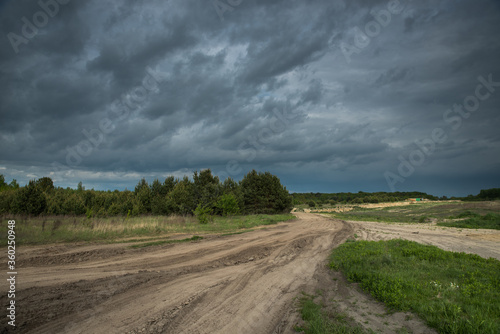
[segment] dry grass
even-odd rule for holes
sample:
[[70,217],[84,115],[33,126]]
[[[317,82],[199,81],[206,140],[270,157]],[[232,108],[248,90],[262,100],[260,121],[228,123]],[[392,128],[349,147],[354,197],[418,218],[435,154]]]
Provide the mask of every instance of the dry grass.
[[[209,224],[199,224],[195,218],[190,216],[156,216],[93,218],[64,216],[26,217],[28,216],[2,217],[0,228],[2,233],[7,231],[7,221],[12,219],[16,220],[16,243],[21,244],[41,244],[61,242],[92,241],[104,240],[110,242],[117,242],[126,238],[139,237],[163,237],[177,233],[196,234],[227,232],[234,232],[260,225],[267,225],[294,218],[294,216],[289,215],[256,215],[229,217],[217,217]],[[0,245],[6,245],[7,239],[0,240]]]

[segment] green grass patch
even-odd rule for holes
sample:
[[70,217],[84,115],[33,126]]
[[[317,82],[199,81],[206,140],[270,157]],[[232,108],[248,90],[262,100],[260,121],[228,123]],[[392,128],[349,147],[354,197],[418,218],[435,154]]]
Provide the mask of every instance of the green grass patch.
[[436,225],[442,226],[462,228],[479,229],[495,229],[500,230],[500,214],[490,213],[483,216],[476,213],[469,212],[465,212],[457,217],[458,218],[468,217],[466,219],[457,221],[452,221],[440,222]]
[[179,243],[186,242],[195,241],[203,239],[203,237],[194,235],[193,237],[189,238],[173,240],[163,240],[159,241],[142,243],[130,246],[130,248],[142,248],[146,247],[162,245],[166,244]]
[[302,319],[306,324],[303,326],[295,326],[295,331],[308,334],[364,334],[369,333],[359,326],[352,323],[345,314],[339,313],[327,312],[320,304],[314,303],[315,296],[304,294],[299,300],[300,312]]
[[330,267],[342,271],[350,281],[359,282],[364,290],[368,291],[377,299],[383,302],[391,309],[403,311],[412,311],[441,333],[460,333],[467,334],[500,333],[500,261],[492,258],[486,260],[476,255],[444,251],[434,246],[428,246],[405,240],[375,241],[359,241],[343,244],[331,252]]
[[[16,220],[15,230],[16,236],[16,244],[23,245],[30,245],[73,242],[106,242],[110,243],[121,242],[130,242],[129,238],[141,239],[140,241],[164,238],[169,235],[180,233],[193,235],[238,232],[258,226],[274,224],[296,218],[292,214],[262,215],[250,215],[227,217],[214,217],[210,223],[200,224],[193,216],[159,216],[95,218],[58,216],[44,217],[8,217]],[[8,219],[2,219],[0,226],[0,235],[7,235]],[[0,246],[5,246],[8,238],[0,238]]]

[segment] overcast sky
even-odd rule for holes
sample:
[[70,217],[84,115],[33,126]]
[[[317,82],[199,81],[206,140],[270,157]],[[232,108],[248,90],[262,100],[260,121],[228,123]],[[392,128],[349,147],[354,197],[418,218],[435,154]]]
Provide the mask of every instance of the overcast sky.
[[276,1],[265,0],[93,1],[0,1],[0,171],[9,183],[14,177],[23,186],[28,180],[49,175],[57,186],[75,187],[80,180],[89,189],[132,189],[142,176],[150,181],[172,175],[179,177],[207,167],[222,178],[230,176],[238,180],[251,169],[275,173],[290,192],[422,191],[441,196],[476,194],[483,189],[500,186],[500,2],[491,0],[447,1],[374,0]]

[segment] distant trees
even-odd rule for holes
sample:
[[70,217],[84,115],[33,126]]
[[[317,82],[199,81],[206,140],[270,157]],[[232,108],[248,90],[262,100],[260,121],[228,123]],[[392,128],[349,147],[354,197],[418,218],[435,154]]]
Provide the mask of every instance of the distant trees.
[[496,200],[500,199],[500,188],[493,188],[489,189],[486,189],[480,190],[479,194],[475,196],[471,195],[470,195],[463,199],[463,200],[468,201],[479,201]]
[[393,192],[395,193],[380,192],[370,193],[361,191],[357,193],[296,193],[292,194],[293,200],[295,204],[303,204],[308,205],[311,207],[327,204],[333,205],[338,204],[358,204],[369,203],[392,202],[401,201],[410,198],[426,198],[432,200],[437,200],[437,197],[420,192]]
[[[299,204],[312,206],[318,206],[324,204],[328,204],[332,205],[339,204],[353,204],[390,202],[403,201],[409,198],[423,198],[431,200],[448,200],[448,196],[443,196],[439,198],[435,196],[420,192],[378,192],[370,193],[361,191],[357,193],[293,193],[292,195],[294,204],[297,205]],[[477,201],[496,200],[500,199],[500,188],[494,188],[490,189],[482,189],[477,196],[469,195],[466,197],[452,197],[451,199],[467,201]]]
[[500,199],[500,188],[493,188],[491,189],[481,190],[477,197],[482,200],[491,200]]

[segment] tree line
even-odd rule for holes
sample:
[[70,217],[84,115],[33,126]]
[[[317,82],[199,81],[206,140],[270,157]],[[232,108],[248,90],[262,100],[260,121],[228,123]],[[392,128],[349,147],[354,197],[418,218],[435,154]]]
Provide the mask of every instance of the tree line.
[[438,197],[421,192],[394,192],[390,193],[386,192],[376,192],[372,193],[360,191],[357,193],[346,192],[342,193],[296,193],[292,194],[294,203],[295,205],[302,204],[307,204],[311,207],[325,205],[348,204],[379,203],[403,201],[409,198],[423,198],[431,200],[437,200]]
[[144,178],[139,181],[134,190],[112,191],[86,190],[81,182],[76,189],[55,187],[52,180],[48,177],[32,180],[25,186],[20,187],[14,179],[9,185],[5,181],[4,176],[0,174],[0,214],[55,215],[86,215],[90,217],[152,215],[218,215],[257,214],[273,214],[289,212],[292,208],[292,198],[287,189],[281,183],[278,177],[268,172],[258,172],[254,170],[245,175],[241,181],[237,182],[230,178],[221,182],[218,177],[213,175],[210,168],[199,172],[195,171],[191,180],[186,176],[180,179],[169,176],[162,182],[157,179],[149,184]]
[[357,193],[346,192],[340,193],[294,193],[292,195],[294,205],[304,204],[313,207],[325,205],[350,204],[377,203],[394,202],[403,201],[412,198],[421,198],[431,200],[445,200],[482,201],[496,200],[500,199],[500,188],[494,188],[490,189],[482,189],[477,196],[469,195],[466,197],[449,197],[445,196],[439,197],[422,192],[374,192],[372,193],[360,191]]

